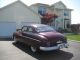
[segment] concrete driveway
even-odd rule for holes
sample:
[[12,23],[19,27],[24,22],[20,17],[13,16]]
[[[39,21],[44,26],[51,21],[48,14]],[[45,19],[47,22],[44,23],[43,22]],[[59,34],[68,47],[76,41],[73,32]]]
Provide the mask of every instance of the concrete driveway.
[[69,46],[70,44],[69,48],[65,49],[67,48],[65,48],[59,51],[55,51],[47,52],[41,52],[43,51],[36,53],[32,53],[28,47],[29,46],[25,46],[24,44],[17,43],[19,44],[14,43],[14,41],[7,40],[4,40],[0,41],[0,60],[80,60],[80,43],[74,42],[70,42],[69,40]]

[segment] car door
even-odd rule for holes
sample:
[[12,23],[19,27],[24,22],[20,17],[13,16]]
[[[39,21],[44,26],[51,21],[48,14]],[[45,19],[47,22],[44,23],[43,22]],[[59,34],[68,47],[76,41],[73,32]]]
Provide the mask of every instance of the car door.
[[22,36],[24,43],[27,43],[29,45],[34,45],[35,43],[33,42],[35,42],[34,38],[36,33],[34,32],[34,28],[30,26],[25,26],[27,27],[23,27],[22,32],[22,34],[23,38]]
[[16,31],[15,35],[18,41],[23,42],[24,42],[24,38],[25,38],[23,34],[23,32],[26,32],[27,28],[28,27],[24,26],[20,29],[17,29],[17,33]]
[[29,35],[27,35],[28,29],[28,27],[27,26],[23,26],[21,30],[21,35],[23,36],[20,37],[20,41],[25,43],[28,42],[24,40],[29,40],[25,37]]

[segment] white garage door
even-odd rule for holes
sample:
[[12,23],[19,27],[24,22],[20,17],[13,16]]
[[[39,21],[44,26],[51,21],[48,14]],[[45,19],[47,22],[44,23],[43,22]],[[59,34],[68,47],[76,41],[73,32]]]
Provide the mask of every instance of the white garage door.
[[0,22],[0,37],[2,37],[6,36],[4,37],[9,36],[7,37],[12,36],[13,32],[17,31],[16,30],[16,23],[14,22]]

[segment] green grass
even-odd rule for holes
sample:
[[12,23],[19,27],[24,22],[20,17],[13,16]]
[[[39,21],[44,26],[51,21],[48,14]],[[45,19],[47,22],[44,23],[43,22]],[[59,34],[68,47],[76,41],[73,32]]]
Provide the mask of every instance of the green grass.
[[72,35],[67,35],[67,38],[70,40],[80,41],[80,34],[78,35],[74,35],[70,34]]

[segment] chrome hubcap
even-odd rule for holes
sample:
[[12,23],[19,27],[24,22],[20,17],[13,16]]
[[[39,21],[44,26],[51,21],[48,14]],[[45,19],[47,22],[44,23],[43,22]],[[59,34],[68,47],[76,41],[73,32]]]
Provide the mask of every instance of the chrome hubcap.
[[31,48],[32,52],[36,52],[37,51],[36,47],[31,46]]

